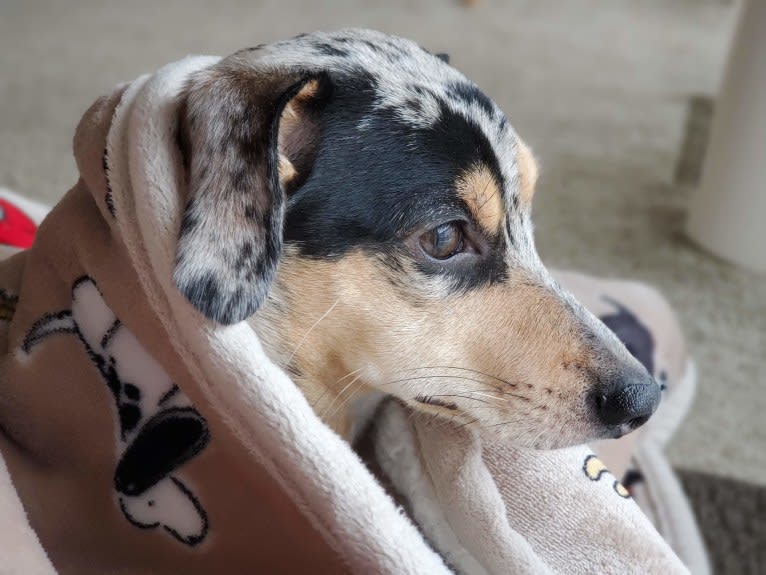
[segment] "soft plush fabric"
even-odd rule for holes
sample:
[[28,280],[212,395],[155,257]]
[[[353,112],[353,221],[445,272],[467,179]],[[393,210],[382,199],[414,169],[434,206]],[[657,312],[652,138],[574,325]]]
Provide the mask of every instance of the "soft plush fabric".
[[[593,573],[683,573],[687,570],[624,490],[586,448],[546,452],[522,452],[466,429],[434,424],[403,412],[397,403],[385,403],[376,415],[375,462],[388,480],[379,483],[347,443],[323,425],[289,377],[268,359],[247,323],[224,327],[202,318],[173,286],[171,279],[182,204],[182,168],[175,140],[177,95],[189,73],[215,62],[216,58],[189,58],[121,87],[96,102],[82,119],[73,143],[81,179],[43,223],[31,248],[0,262],[0,452],[9,474],[0,473],[0,503],[19,536],[0,539],[0,573],[245,573]],[[384,490],[383,482],[407,502],[414,523]]]
[[629,489],[633,497],[658,530],[694,574],[710,572],[703,541],[693,513],[679,481],[664,454],[665,447],[685,417],[694,398],[696,386],[696,368],[687,353],[684,337],[675,314],[663,296],[650,286],[632,281],[599,279],[573,272],[555,271],[556,278],[621,338],[627,347],[664,386],[663,402],[647,425],[619,440],[602,442],[593,447],[608,467]]

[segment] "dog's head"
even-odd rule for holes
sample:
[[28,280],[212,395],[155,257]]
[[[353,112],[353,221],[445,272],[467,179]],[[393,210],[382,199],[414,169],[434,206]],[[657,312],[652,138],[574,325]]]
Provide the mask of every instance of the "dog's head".
[[313,34],[237,53],[193,78],[184,95],[179,139],[188,168],[188,198],[177,251],[176,285],[203,314],[226,325],[246,319],[258,310],[253,323],[275,358],[291,372],[321,416],[331,420],[357,394],[373,388],[396,396],[413,406],[467,423],[476,422],[530,446],[552,447],[623,434],[644,422],[658,405],[660,387],[607,329],[551,280],[535,251],[530,213],[536,177],[536,161],[496,105],[458,71],[410,41],[364,30]]

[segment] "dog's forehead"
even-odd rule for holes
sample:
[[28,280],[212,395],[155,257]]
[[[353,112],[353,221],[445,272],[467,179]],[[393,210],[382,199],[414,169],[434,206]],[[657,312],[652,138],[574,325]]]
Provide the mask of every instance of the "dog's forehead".
[[517,193],[518,184],[517,149],[517,136],[504,114],[477,86],[456,69],[410,40],[367,29],[348,29],[332,32],[318,32],[300,35],[291,39],[256,47],[258,59],[276,67],[325,69],[337,78],[353,78],[363,73],[370,81],[377,108],[390,111],[402,122],[416,129],[427,129],[437,124],[446,112],[456,114],[477,127],[483,133],[496,155],[504,191],[510,195]]
[[[414,223],[440,219],[439,213],[453,200],[443,201],[450,194],[466,204],[479,224],[504,238],[501,244],[510,247],[508,258],[534,259],[532,228],[522,191],[524,179],[519,160],[523,146],[502,111],[477,86],[457,70],[413,41],[365,29],[350,29],[333,32],[317,32],[242,51],[236,55],[240,63],[268,71],[326,75],[331,81],[334,95],[323,118],[322,139],[313,171],[298,193],[290,199],[284,239],[301,243],[305,253],[314,255],[341,254],[367,241],[377,245]],[[442,198],[441,206],[431,205]]]

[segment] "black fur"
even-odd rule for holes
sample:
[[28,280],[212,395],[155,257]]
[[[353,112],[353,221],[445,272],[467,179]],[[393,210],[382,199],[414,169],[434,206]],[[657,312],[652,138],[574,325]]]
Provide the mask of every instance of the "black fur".
[[[452,220],[470,220],[470,212],[458,195],[456,182],[460,175],[476,165],[487,166],[503,190],[504,182],[495,153],[479,127],[443,105],[438,122],[427,128],[415,128],[397,116],[397,111],[375,107],[375,93],[370,78],[360,75],[339,80],[334,88],[332,101],[326,105],[321,121],[322,137],[312,172],[304,184],[289,200],[284,232],[285,242],[297,245],[302,255],[315,258],[338,258],[357,248],[372,253],[396,253],[402,251],[404,239],[412,232],[423,231]],[[486,257],[452,262],[441,262],[425,259],[416,264],[425,275],[444,275],[452,279],[456,289],[465,289],[503,279],[507,270],[501,249],[490,249]],[[486,239],[495,248],[502,241],[500,236]]]
[[[413,257],[405,239],[456,219],[480,233],[456,187],[460,176],[483,165],[491,171],[504,198],[515,195],[494,147],[509,147],[513,139],[501,113],[478,88],[445,63],[444,56],[434,56],[411,42],[366,31],[306,36],[238,53],[191,81],[185,97],[180,140],[189,172],[189,200],[182,219],[174,280],[180,291],[206,316],[226,325],[246,318],[259,308],[274,278],[283,240],[298,247],[299,254],[312,258],[337,258],[358,249],[390,259]],[[506,278],[504,234],[481,238],[486,249],[439,262],[417,252],[413,264],[423,275],[447,277],[458,291]],[[310,111],[313,133],[305,150],[290,158],[298,173],[283,191],[279,181],[279,120],[284,107],[309,79],[317,79],[322,89]],[[280,50],[305,58],[305,65],[291,64],[280,70]]]
[[447,89],[449,95],[458,100],[468,103],[474,103],[482,108],[487,115],[492,116],[495,112],[495,107],[491,100],[476,86],[468,82],[452,82]]

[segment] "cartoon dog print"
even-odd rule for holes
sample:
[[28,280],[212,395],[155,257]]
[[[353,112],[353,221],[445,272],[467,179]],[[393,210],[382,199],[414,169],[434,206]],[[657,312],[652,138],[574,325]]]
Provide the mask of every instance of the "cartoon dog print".
[[[598,481],[605,475],[609,475],[609,471],[604,464],[594,453],[586,457],[583,464],[583,473],[592,481]],[[613,490],[620,496],[627,499],[631,496],[629,491],[621,482],[614,478],[612,485]]]
[[[655,359],[656,342],[651,331],[632,311],[616,300],[603,294],[601,299],[615,308],[615,312],[598,317],[623,343],[630,353],[644,365],[649,372],[655,376],[663,392],[667,392],[667,372]],[[644,475],[637,469],[635,460],[631,460],[631,467],[626,470],[620,481],[615,481],[614,488],[617,493],[622,496],[628,496],[634,487],[644,482]],[[604,465],[593,455],[593,459],[586,460],[584,468],[588,476],[588,470],[596,470],[597,464]],[[599,470],[595,478],[590,475],[591,479],[596,480],[607,470],[603,466],[603,471]]]
[[665,390],[667,377],[665,370],[660,370],[656,374],[657,366],[654,357],[656,345],[651,331],[627,308],[616,300],[604,295],[602,300],[613,306],[615,310],[613,314],[604,315],[599,318],[622,342],[628,350],[648,371],[656,377],[663,391]]
[[28,354],[46,338],[59,334],[69,334],[77,336],[114,398],[119,430],[117,441],[118,462],[114,476],[114,484],[120,509],[130,523],[144,529],[161,528],[186,545],[195,546],[205,538],[208,530],[207,515],[195,495],[175,474],[180,467],[199,453],[208,444],[210,437],[206,421],[157,362],[107,306],[94,281],[87,276],[76,281],[73,287],[71,309],[46,315],[36,322],[22,343],[22,351]]

